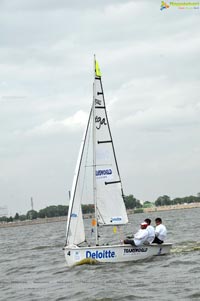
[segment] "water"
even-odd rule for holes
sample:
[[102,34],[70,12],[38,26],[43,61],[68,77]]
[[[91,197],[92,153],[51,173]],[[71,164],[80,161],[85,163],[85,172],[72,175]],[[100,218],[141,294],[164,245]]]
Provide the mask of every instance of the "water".
[[[199,232],[200,226],[200,208],[196,209],[166,211],[159,214],[163,219],[168,229],[168,241],[173,242],[174,246],[170,255],[152,258],[142,262],[92,265],[84,265],[71,268],[66,267],[64,255],[62,250],[65,234],[65,222],[10,228],[0,228],[0,300],[73,300],[142,300],[146,299],[160,301],[167,300],[200,300],[200,236]],[[131,233],[133,228],[135,232],[139,224],[147,216],[143,214],[130,215],[132,225],[128,225],[126,232]],[[115,234],[107,231],[107,235],[111,240],[115,240]],[[149,216],[153,221],[158,214],[152,212]]]

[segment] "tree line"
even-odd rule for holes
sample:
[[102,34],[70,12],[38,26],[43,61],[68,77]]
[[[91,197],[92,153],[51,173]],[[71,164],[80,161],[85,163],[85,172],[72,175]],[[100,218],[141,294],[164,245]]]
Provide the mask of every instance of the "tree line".
[[[142,208],[150,207],[154,206],[158,207],[159,206],[166,206],[180,204],[187,204],[196,202],[200,202],[200,193],[198,193],[197,196],[189,196],[181,198],[176,198],[171,200],[169,196],[165,195],[158,197],[155,202],[150,202],[146,201],[142,205],[140,200],[136,199],[132,194],[127,196],[124,196],[124,198],[126,209],[136,209],[136,212],[142,212]],[[67,216],[68,212],[68,206],[60,205],[54,206],[56,205],[52,206],[49,206],[45,208],[38,211],[34,210],[30,210],[25,214],[20,216],[17,212],[14,217],[10,216],[11,217],[5,217],[7,216],[0,217],[0,222],[8,222],[19,221],[30,220],[39,218]],[[82,206],[82,210],[83,214],[90,214],[94,213],[94,205],[92,204],[83,205]]]
[[198,193],[197,196],[189,196],[181,198],[175,198],[171,200],[169,196],[165,195],[164,196],[160,196],[155,202],[155,206],[161,206],[172,205],[183,204],[196,203],[200,202],[200,193]]

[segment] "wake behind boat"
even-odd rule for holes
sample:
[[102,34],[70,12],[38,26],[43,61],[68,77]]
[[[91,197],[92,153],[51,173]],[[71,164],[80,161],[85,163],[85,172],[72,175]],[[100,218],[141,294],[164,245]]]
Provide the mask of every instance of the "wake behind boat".
[[[121,242],[117,244],[111,244],[100,242],[99,227],[110,226],[119,228],[127,224],[128,219],[124,201],[124,195],[112,137],[107,114],[102,83],[100,67],[94,58],[94,68],[93,101],[88,121],[80,149],[75,171],[69,205],[66,235],[66,243],[64,249],[65,256],[68,266],[79,264],[101,262],[122,262],[139,260],[156,255],[168,254],[173,244],[165,244],[160,245],[154,244],[137,247],[129,245],[126,245]],[[91,237],[86,237],[81,205],[89,201],[94,204],[95,217],[92,221],[92,229],[91,234],[94,233],[95,239],[91,244]]]

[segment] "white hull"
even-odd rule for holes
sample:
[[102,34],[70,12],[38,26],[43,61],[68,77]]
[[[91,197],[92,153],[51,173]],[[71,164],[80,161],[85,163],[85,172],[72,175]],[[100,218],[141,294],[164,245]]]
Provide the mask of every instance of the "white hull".
[[161,245],[155,244],[147,245],[143,245],[139,247],[135,247],[130,245],[124,245],[100,246],[88,247],[66,246],[64,249],[65,257],[67,262],[67,266],[79,265],[79,264],[99,262],[102,263],[113,263],[122,262],[135,261],[145,259],[153,256],[164,255],[169,254],[172,247],[172,243],[165,243]]

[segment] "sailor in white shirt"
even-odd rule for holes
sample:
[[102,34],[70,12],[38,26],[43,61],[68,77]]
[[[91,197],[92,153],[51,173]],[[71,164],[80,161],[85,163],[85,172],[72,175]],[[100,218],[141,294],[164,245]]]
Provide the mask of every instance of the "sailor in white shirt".
[[153,226],[151,226],[151,219],[147,218],[144,220],[148,225],[147,227],[148,235],[147,242],[150,244],[154,241],[155,237],[155,231]]
[[144,223],[141,223],[140,227],[141,227],[136,234],[135,234],[133,239],[128,239],[124,240],[124,244],[130,244],[134,246],[139,246],[143,244],[147,241],[148,236],[148,232],[146,228],[147,228],[148,224],[146,222],[142,222]]
[[167,234],[167,232],[166,228],[162,223],[162,219],[160,218],[156,218],[155,221],[156,225],[155,232],[155,238],[153,242],[153,243],[162,244],[166,238]]

